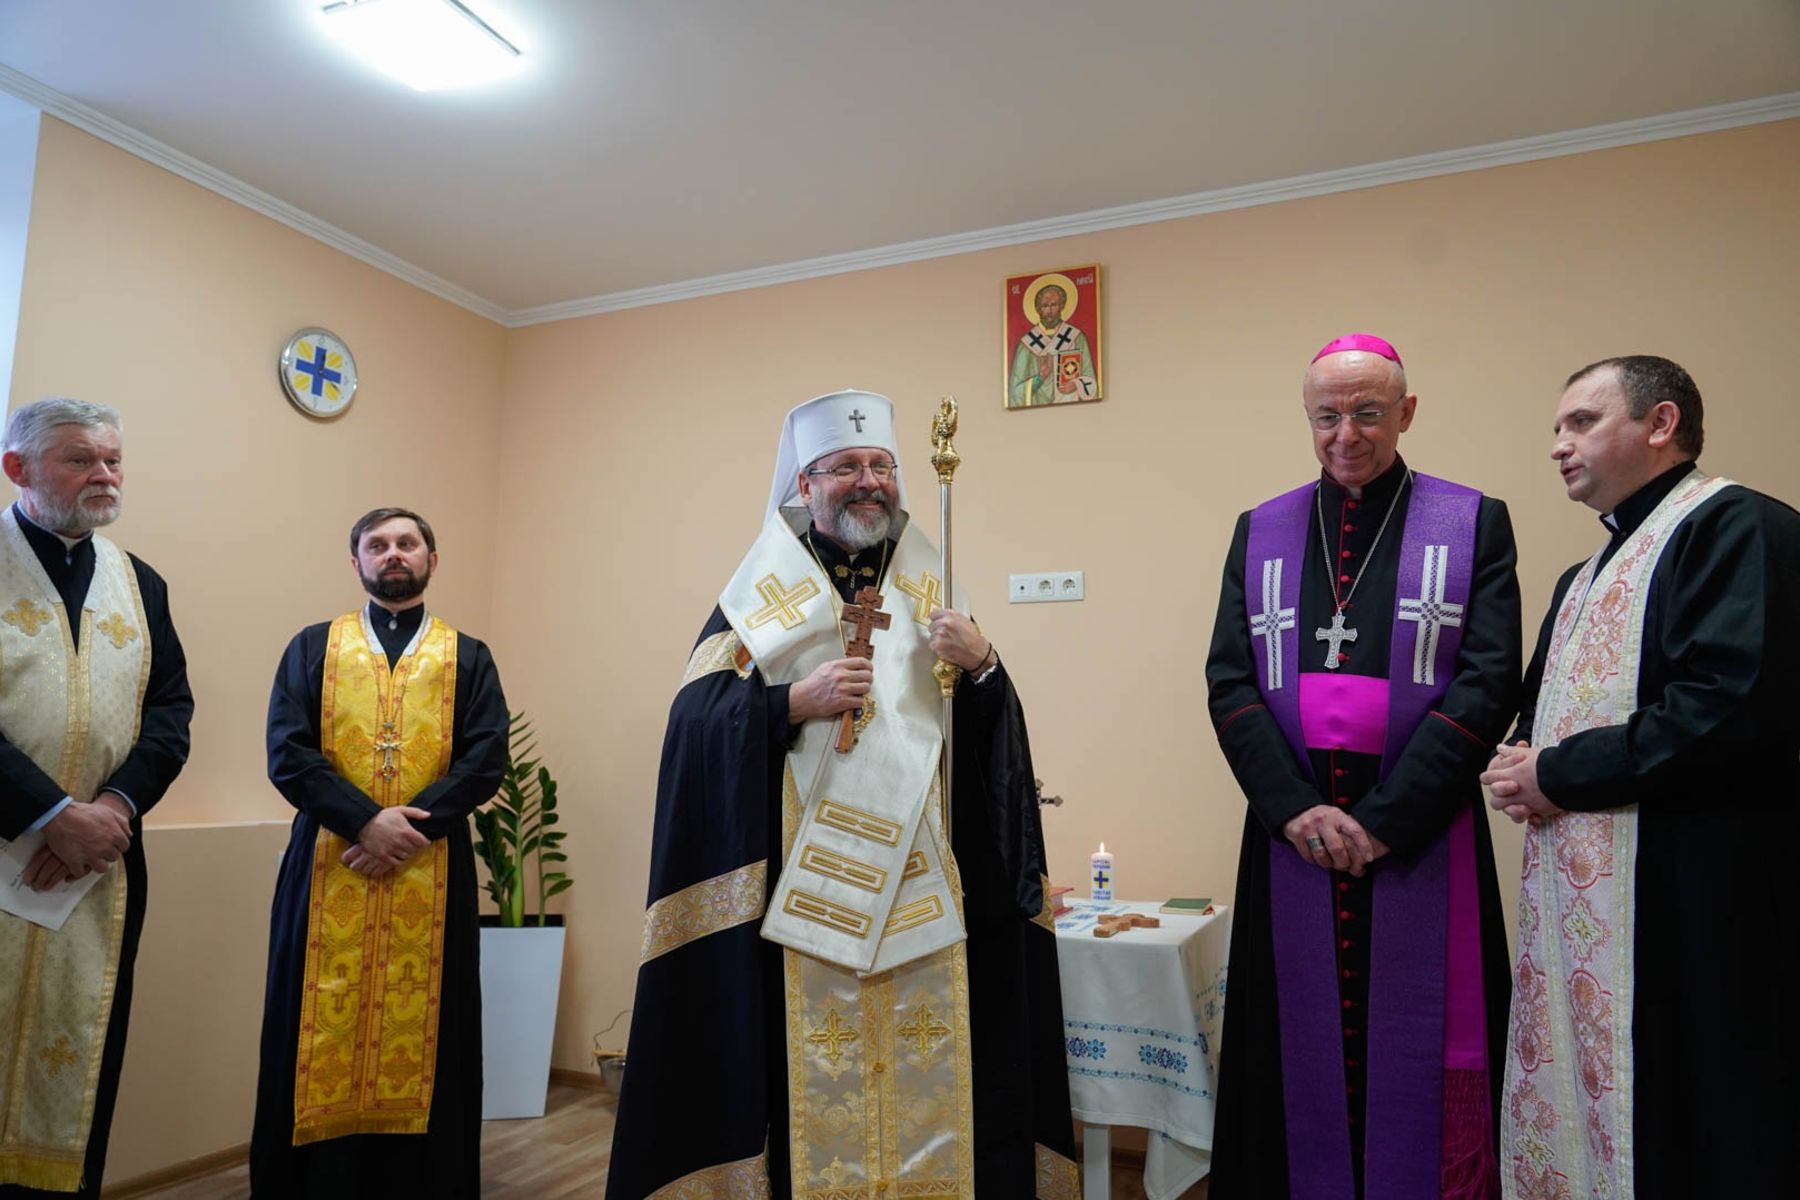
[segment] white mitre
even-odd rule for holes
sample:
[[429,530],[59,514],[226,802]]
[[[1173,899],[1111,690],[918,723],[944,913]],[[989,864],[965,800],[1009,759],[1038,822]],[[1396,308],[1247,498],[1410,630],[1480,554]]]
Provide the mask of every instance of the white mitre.
[[[778,444],[777,459],[765,521],[780,509],[798,503],[798,475],[801,469],[827,455],[850,448],[872,448],[884,450],[898,462],[892,403],[887,397],[867,391],[845,390],[819,396],[793,408],[786,416]],[[896,475],[901,509],[906,510],[904,477]]]

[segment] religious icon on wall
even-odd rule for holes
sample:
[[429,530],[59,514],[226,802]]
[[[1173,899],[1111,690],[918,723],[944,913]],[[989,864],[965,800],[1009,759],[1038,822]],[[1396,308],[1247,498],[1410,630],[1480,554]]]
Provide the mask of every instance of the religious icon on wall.
[[1102,400],[1100,267],[1092,265],[1031,273],[1008,278],[1004,285],[1006,408],[1016,409]]

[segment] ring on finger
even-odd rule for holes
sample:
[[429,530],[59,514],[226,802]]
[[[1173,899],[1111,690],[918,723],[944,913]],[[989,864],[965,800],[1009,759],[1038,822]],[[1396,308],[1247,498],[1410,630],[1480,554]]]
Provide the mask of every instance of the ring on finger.
[[1323,839],[1316,835],[1307,837],[1306,842],[1308,849],[1316,853],[1323,850],[1325,846]]

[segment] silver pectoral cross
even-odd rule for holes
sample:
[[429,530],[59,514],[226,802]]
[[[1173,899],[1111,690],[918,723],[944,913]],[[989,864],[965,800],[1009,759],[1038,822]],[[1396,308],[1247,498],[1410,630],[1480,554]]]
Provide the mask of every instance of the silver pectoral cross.
[[1335,670],[1339,668],[1340,647],[1343,642],[1354,642],[1358,636],[1358,631],[1353,628],[1345,628],[1343,610],[1338,610],[1334,614],[1330,628],[1319,628],[1315,630],[1315,640],[1328,642],[1328,651],[1324,664],[1327,670]]

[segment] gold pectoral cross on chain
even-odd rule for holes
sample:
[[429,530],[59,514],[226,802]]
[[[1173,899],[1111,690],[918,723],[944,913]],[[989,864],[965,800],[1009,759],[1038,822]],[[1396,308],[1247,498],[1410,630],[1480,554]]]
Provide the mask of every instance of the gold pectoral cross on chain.
[[393,719],[389,718],[382,722],[382,735],[373,742],[373,749],[381,753],[383,757],[380,773],[384,779],[393,779],[399,772],[394,760],[395,753],[403,748],[403,743],[397,737]]

